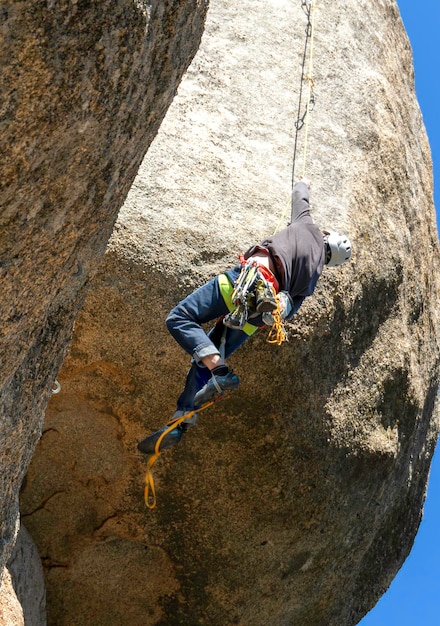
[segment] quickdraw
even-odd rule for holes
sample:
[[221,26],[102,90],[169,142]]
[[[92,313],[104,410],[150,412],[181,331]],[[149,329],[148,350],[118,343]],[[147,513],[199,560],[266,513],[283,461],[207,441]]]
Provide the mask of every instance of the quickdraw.
[[243,255],[239,255],[242,267],[239,276],[234,284],[234,289],[231,297],[233,302],[236,306],[243,305],[247,305],[247,297],[249,292],[254,284],[258,274],[258,266],[255,262],[251,263],[246,261]]
[[234,289],[231,296],[235,309],[226,316],[224,321],[225,325],[237,328],[244,326],[248,319],[252,296],[251,292],[254,287],[257,280],[262,278],[270,287],[277,303],[277,309],[272,313],[273,323],[267,337],[267,342],[271,344],[281,345],[283,342],[288,340],[287,332],[283,323],[280,306],[280,301],[277,295],[279,288],[278,282],[272,272],[263,265],[248,261],[240,253],[239,258],[242,265],[241,271],[237,279],[234,284]]
[[[294,124],[295,130],[292,160],[291,183],[291,195],[289,201],[286,203],[274,232],[274,234],[278,232],[286,220],[288,209],[292,209],[293,197],[293,190],[295,185],[296,179],[297,152],[299,151],[299,136],[300,132],[304,127],[304,133],[301,177],[305,177],[307,160],[310,114],[314,109],[317,97],[314,91],[315,85],[315,81],[313,75],[314,51],[315,17],[315,12],[319,7],[315,4],[313,0],[301,0],[301,7],[307,18],[307,24],[305,30],[305,40],[301,65],[301,72],[298,103],[297,116]],[[304,98],[303,93],[306,82],[308,86],[306,98]],[[308,71],[306,67],[308,61]]]
[[[315,12],[318,7],[310,0],[302,0],[302,8],[307,18],[306,36],[302,62],[301,82],[300,86],[297,117],[295,124],[295,135],[293,155],[292,174],[292,190],[295,183],[295,169],[297,148],[299,132],[304,126],[305,130],[303,150],[302,176],[306,175],[307,148],[309,124],[309,114],[313,111],[316,100],[316,96],[314,92],[313,63],[314,52]],[[308,82],[308,90],[304,112],[301,115],[304,82]],[[307,55],[308,57],[308,72],[306,72]],[[309,43],[311,48],[308,53]]]

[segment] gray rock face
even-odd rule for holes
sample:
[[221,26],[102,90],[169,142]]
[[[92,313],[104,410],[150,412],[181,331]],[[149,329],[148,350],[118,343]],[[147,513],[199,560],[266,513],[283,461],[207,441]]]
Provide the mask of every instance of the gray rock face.
[[7,565],[8,570],[16,597],[20,607],[23,618],[23,623],[27,626],[45,626],[47,622],[46,615],[46,598],[44,577],[42,564],[36,547],[25,527],[21,526],[13,551]]
[[[348,231],[354,246],[353,262],[341,269],[325,271],[314,297],[305,303],[289,328],[290,342],[279,348],[267,345],[262,331],[230,359],[241,380],[240,388],[199,418],[198,424],[175,450],[164,454],[154,468],[159,505],[153,512],[145,509],[142,498],[145,461],[136,451],[136,442],[170,418],[188,363],[163,326],[166,312],[190,290],[236,260],[237,254],[274,231],[289,200],[294,132],[306,22],[300,1],[212,0],[204,41],[149,151],[118,220],[103,266],[77,322],[70,354],[59,377],[64,391],[52,399],[22,499],[22,512],[47,567],[49,617],[58,626],[97,623],[166,626],[206,624],[349,626],[356,624],[385,591],[410,550],[421,516],[430,462],[438,431],[439,331],[439,248],[434,216],[430,152],[414,91],[411,52],[394,1],[372,0],[321,3],[316,16],[314,71],[316,105],[310,119],[305,172],[312,182],[312,210],[319,225]],[[302,174],[305,132],[300,135],[296,173]]]
[[1,199],[0,224],[1,329],[0,340],[1,447],[0,460],[1,535],[0,568],[4,565],[13,542],[18,509],[18,491],[41,431],[42,416],[51,393],[51,386],[64,357],[71,335],[73,322],[84,299],[86,286],[104,251],[115,220],[141,162],[174,95],[180,79],[197,48],[203,28],[207,2],[190,0],[143,1],[123,0],[98,2],[4,1],[1,8],[2,35],[0,43],[2,92],[0,162]]

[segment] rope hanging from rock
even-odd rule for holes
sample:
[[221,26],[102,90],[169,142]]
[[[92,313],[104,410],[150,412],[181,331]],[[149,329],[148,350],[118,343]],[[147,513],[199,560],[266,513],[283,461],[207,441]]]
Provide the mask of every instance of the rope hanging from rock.
[[[306,35],[301,66],[301,77],[298,104],[297,118],[295,122],[295,133],[292,164],[291,194],[290,207],[293,200],[293,190],[295,183],[295,172],[298,148],[298,141],[299,131],[305,129],[304,135],[303,154],[302,171],[301,176],[304,177],[306,173],[307,150],[308,146],[309,116],[314,107],[315,101],[313,71],[314,39],[315,21],[315,12],[318,7],[312,3],[312,0],[302,0],[302,8],[307,17],[307,25],[305,31]],[[275,235],[285,220],[289,204],[288,202],[274,232]],[[305,109],[303,112],[303,90],[305,81],[308,83],[308,91]],[[308,59],[308,73],[306,73],[306,67]]]
[[[293,156],[292,175],[292,191],[295,183],[295,168],[297,156],[298,140],[299,131],[304,127],[303,159],[301,176],[305,176],[306,172],[307,148],[309,125],[309,114],[313,110],[315,102],[313,71],[315,13],[317,6],[312,3],[312,0],[302,0],[302,7],[307,16],[306,36],[302,62],[302,66],[300,90],[298,105],[297,119],[295,123],[295,136]],[[302,109],[303,89],[305,80],[308,84],[308,91],[304,113],[302,113]],[[305,70],[308,57],[308,73],[306,74]]]

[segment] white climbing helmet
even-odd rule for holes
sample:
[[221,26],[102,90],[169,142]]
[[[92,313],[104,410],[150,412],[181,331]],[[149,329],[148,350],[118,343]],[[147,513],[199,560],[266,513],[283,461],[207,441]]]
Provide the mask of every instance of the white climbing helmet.
[[351,255],[351,243],[349,239],[346,235],[333,231],[331,232],[326,232],[324,240],[326,245],[326,265],[329,267],[335,267],[340,265],[349,260]]

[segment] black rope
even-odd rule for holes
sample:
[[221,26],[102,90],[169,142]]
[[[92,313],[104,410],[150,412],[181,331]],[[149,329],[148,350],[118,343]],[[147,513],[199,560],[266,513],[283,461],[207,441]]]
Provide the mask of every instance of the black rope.
[[[295,129],[296,127],[293,153],[292,176],[292,192],[295,184],[295,168],[298,138],[298,133],[302,128],[308,111],[307,107],[305,112],[301,115],[304,78],[308,44],[312,33],[311,14],[311,2],[307,2],[307,0],[302,0],[302,8],[307,17],[308,22],[305,31],[306,35],[302,63],[300,89],[298,106],[297,119],[295,123]],[[311,94],[310,103],[313,106],[315,102],[314,94]],[[293,195],[292,197],[292,206],[293,204]]]

